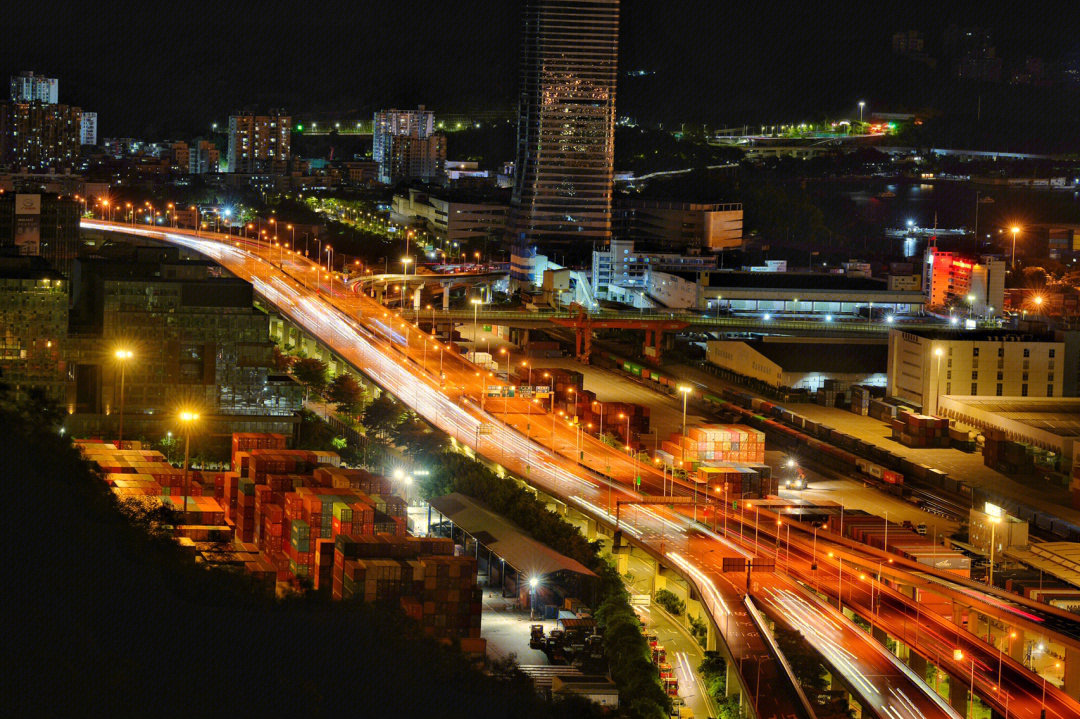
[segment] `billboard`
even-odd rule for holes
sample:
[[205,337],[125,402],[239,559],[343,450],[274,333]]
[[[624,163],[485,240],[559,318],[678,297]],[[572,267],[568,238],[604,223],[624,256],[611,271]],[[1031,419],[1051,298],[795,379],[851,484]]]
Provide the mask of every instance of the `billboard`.
[[24,255],[40,255],[40,224],[41,196],[37,194],[16,194],[15,201],[15,218],[14,245],[19,248],[18,253]]

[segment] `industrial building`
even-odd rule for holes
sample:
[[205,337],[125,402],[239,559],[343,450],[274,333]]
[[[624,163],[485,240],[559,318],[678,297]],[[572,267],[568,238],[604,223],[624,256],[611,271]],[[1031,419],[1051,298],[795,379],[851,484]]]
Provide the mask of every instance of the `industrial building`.
[[[68,389],[66,403],[73,432],[100,431],[114,420],[107,418],[119,411],[121,376],[124,372],[125,423],[133,432],[157,430],[164,417],[180,403],[198,406],[205,417],[229,431],[274,431],[291,433],[303,392],[292,379],[273,371],[268,315],[253,306],[253,288],[246,282],[225,276],[210,262],[182,260],[174,247],[122,247],[116,256],[78,259],[72,272],[70,333],[67,350]],[[125,364],[113,357],[118,347],[133,352],[133,358]]]
[[739,313],[758,313],[769,318],[783,313],[828,316],[852,315],[872,309],[895,316],[920,314],[923,307],[923,295],[920,291],[890,289],[885,280],[839,274],[768,272],[704,271],[700,272],[650,270],[645,279],[645,292],[655,303],[665,307],[728,311]]
[[766,337],[755,341],[725,340],[707,342],[707,360],[712,364],[744,377],[760,381],[772,386],[806,390],[813,392],[823,389],[827,381],[839,394],[852,385],[886,386],[887,346],[875,340],[831,340],[784,337]]
[[591,280],[593,293],[596,298],[623,301],[623,296],[639,293],[645,289],[647,271],[651,270],[675,272],[680,271],[698,271],[715,270],[717,261],[715,255],[687,255],[674,252],[648,251],[639,250],[634,241],[626,239],[613,239],[604,250],[593,250]]
[[627,196],[623,196],[616,199],[613,212],[613,235],[636,244],[642,249],[653,252],[680,253],[689,249],[699,252],[716,252],[741,248],[743,243],[743,211],[741,203],[696,203],[660,200],[650,200]]
[[967,425],[985,430],[1001,431],[1008,440],[1034,446],[1059,455],[1064,459],[1063,470],[1072,465],[1076,442],[1080,437],[1080,398],[956,396],[941,396],[936,413]]
[[938,414],[938,399],[945,395],[963,395],[993,397],[1061,397],[1065,373],[1071,365],[1065,351],[1066,344],[1051,335],[999,329],[977,330],[944,329],[894,329],[889,334],[888,357],[888,394],[929,414]]
[[65,386],[64,378],[65,368],[63,352],[66,344],[68,319],[67,281],[41,258],[33,256],[7,256],[0,254],[0,381],[12,386],[18,396],[24,396],[29,389],[43,390],[47,399],[57,402],[64,400]]
[[409,188],[406,194],[396,194],[392,201],[392,220],[408,224],[421,224],[431,236],[444,245],[448,242],[457,243],[461,246],[473,241],[500,241],[505,233],[507,204],[496,196],[455,191],[428,191],[416,188]]

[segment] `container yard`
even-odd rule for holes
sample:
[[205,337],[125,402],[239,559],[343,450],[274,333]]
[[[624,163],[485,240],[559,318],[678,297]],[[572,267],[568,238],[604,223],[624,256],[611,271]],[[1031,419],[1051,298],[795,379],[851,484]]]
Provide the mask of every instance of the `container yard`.
[[407,532],[406,505],[389,479],[360,469],[342,468],[336,453],[286,449],[284,435],[246,433],[232,436],[232,471],[216,473],[188,471],[190,491],[184,496],[182,470],[173,467],[160,452],[137,449],[119,449],[106,442],[76,441],[77,446],[118,498],[171,511],[178,541],[195,554],[196,560],[210,565],[240,567],[266,582],[295,587],[310,587],[335,599],[398,602],[405,612],[419,622],[426,633],[437,638],[458,640],[465,651],[482,655],[484,648],[480,633],[481,605],[475,558],[456,556],[452,539],[411,537]]
[[695,466],[703,462],[715,461],[724,462],[755,463],[764,464],[765,437],[763,432],[743,425],[730,425],[708,424],[688,428],[686,435],[674,433],[663,444],[663,450],[678,461],[682,461]]

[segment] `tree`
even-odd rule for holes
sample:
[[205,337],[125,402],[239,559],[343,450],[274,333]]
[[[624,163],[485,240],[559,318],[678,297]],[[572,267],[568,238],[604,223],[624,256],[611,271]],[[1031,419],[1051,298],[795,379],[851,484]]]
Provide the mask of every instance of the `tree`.
[[288,372],[295,360],[295,358],[283,352],[279,346],[274,345],[272,349],[272,365],[276,371],[283,372]]
[[310,390],[320,392],[325,388],[327,381],[327,366],[325,362],[315,358],[300,358],[295,361],[292,368],[294,376]]
[[389,393],[384,393],[368,405],[364,411],[362,422],[366,428],[378,434],[388,434],[400,424],[404,415],[404,409]]
[[329,385],[328,398],[336,404],[338,411],[351,415],[358,415],[363,410],[364,391],[355,377],[347,373],[342,373],[333,379]]
[[396,427],[398,443],[406,447],[405,452],[415,458],[430,457],[442,452],[447,446],[446,435],[439,431],[433,430],[428,424],[410,414]]

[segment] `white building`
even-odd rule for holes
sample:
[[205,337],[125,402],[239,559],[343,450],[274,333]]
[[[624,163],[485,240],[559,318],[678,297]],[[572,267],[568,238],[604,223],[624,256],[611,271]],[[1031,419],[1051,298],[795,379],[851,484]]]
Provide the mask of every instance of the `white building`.
[[[615,300],[628,289],[633,293],[643,291],[647,281],[646,275],[650,271],[711,270],[716,268],[716,257],[707,255],[683,255],[675,253],[640,252],[635,250],[635,244],[632,240],[613,239],[605,250],[593,251],[591,278],[593,293],[597,298]],[[613,289],[613,285],[623,288],[622,292]]]
[[80,145],[97,146],[97,112],[81,112],[80,129]]
[[406,194],[394,195],[392,202],[392,220],[406,224],[420,222],[437,239],[443,242],[465,243],[471,240],[501,239],[505,232],[508,204],[493,199],[450,191],[439,194],[433,194],[411,187]]
[[835,380],[838,384],[837,391],[843,392],[853,384],[886,386],[887,346],[877,340],[867,340],[776,337],[766,337],[756,341],[726,340],[706,342],[707,360],[712,364],[740,375],[764,382],[775,387],[785,387],[815,391],[822,389],[826,380]]
[[888,394],[921,409],[925,414],[937,414],[939,398],[946,395],[1024,397],[1061,397],[1065,370],[1065,343],[1054,340],[1053,336],[1006,330],[897,330],[890,331],[888,361]]
[[10,99],[14,102],[29,102],[36,101],[48,104],[58,104],[58,79],[36,76],[32,71],[25,71],[17,75],[11,77],[11,86]]
[[972,269],[971,284],[969,294],[972,310],[976,315],[988,317],[1001,317],[1003,313],[1006,264],[1004,260],[991,257],[984,257],[981,262],[974,265]]

